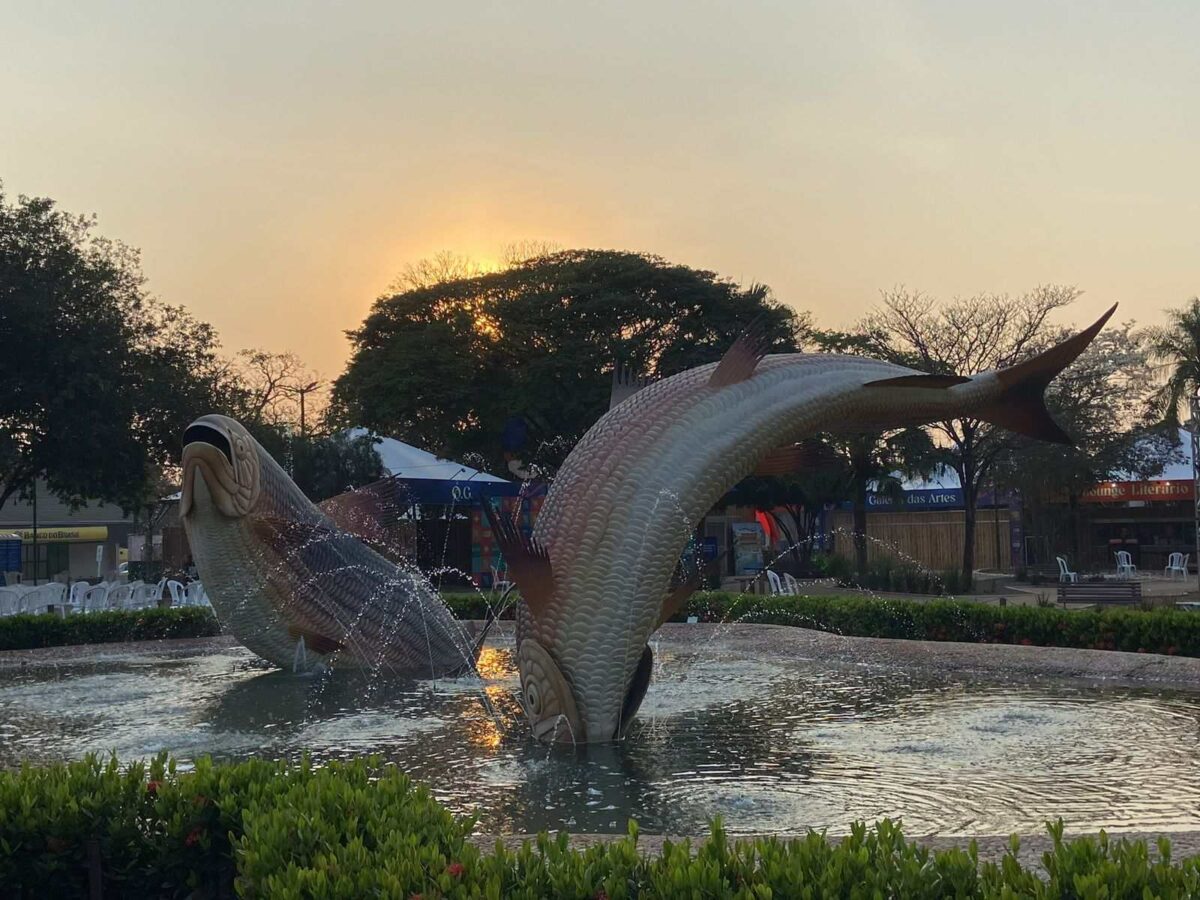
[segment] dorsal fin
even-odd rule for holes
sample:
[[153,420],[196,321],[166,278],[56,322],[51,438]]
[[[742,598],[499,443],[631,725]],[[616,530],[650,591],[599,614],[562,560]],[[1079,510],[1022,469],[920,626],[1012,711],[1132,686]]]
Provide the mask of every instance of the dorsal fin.
[[972,381],[969,377],[950,375],[924,374],[913,374],[868,382],[863,386],[872,387],[900,387],[938,389],[944,389]]
[[548,552],[530,537],[524,536],[507,517],[497,512],[490,501],[485,500],[483,506],[488,522],[503,555],[508,571],[530,611],[537,617],[541,616],[553,598],[555,588],[553,572]]
[[761,317],[754,320],[742,333],[724,355],[709,379],[709,386],[719,388],[745,381],[752,376],[758,364],[767,353],[770,343]]
[[654,383],[657,379],[647,376],[636,375],[630,368],[618,364],[614,369],[610,399],[610,410],[637,392]]

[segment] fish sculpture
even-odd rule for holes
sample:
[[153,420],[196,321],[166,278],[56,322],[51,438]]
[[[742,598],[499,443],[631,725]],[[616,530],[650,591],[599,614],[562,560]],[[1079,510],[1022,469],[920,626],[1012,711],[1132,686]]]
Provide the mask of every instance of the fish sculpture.
[[422,574],[389,561],[357,536],[354,518],[363,505],[337,497],[326,512],[309,501],[288,475],[239,422],[221,415],[207,415],[190,424],[184,435],[181,515],[198,572],[219,620],[245,647],[276,665],[301,669],[325,665],[423,677],[440,677],[473,670],[477,649]]
[[781,474],[803,465],[803,440],[819,433],[868,432],[958,418],[975,418],[1046,441],[1072,443],[1046,410],[1042,393],[1053,378],[1085,349],[1114,311],[1115,305],[1094,325],[1035,358],[1006,369],[966,377],[924,373],[875,359],[827,354],[766,355],[767,340],[753,327],[739,338],[719,363],[701,366],[651,384],[617,378],[612,407],[582,438],[559,469],[529,538],[487,506],[497,539],[525,605],[519,610],[517,655],[525,710],[536,736],[545,741],[609,741],[623,737],[648,687],[654,658],[647,641],[660,624],[679,610],[698,584],[672,577],[698,522],[731,487],[750,474]]

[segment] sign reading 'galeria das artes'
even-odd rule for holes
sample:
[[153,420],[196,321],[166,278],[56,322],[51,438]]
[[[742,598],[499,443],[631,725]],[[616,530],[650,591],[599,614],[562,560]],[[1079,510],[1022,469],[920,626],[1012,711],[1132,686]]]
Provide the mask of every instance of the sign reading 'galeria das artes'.
[[1088,503],[1117,503],[1131,501],[1191,501],[1194,495],[1194,488],[1192,480],[1165,480],[1159,481],[1107,482],[1097,484],[1080,494],[1080,501]]

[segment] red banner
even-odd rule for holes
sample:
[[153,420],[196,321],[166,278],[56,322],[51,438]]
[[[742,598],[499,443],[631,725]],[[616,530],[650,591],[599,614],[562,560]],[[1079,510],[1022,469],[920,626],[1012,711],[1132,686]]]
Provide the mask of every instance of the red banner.
[[1081,502],[1092,503],[1102,503],[1136,501],[1192,501],[1194,494],[1194,486],[1191,480],[1162,481],[1106,482],[1094,486],[1083,493],[1080,498]]

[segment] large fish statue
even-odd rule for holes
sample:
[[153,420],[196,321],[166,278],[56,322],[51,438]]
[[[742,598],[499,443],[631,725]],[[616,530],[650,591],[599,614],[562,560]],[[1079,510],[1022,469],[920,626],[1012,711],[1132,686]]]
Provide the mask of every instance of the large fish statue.
[[584,435],[558,472],[529,539],[487,506],[501,548],[524,602],[518,618],[518,657],[524,705],[536,736],[545,741],[591,742],[616,740],[624,734],[647,689],[652,667],[648,638],[694,591],[695,583],[672,584],[677,564],[698,522],[733,485],[752,473],[771,474],[793,471],[800,456],[797,443],[820,432],[845,433],[872,431],[965,417],[976,418],[1047,441],[1072,442],[1046,411],[1042,393],[1051,380],[1086,348],[1115,309],[1115,305],[1094,325],[1039,356],[1012,367],[966,377],[927,374],[878,360],[831,354],[765,355],[766,339],[752,327],[720,360],[647,385],[625,381],[614,389],[614,406]]
[[219,620],[247,649],[283,667],[312,668],[319,664],[423,677],[439,677],[472,670],[477,650],[421,573],[390,562],[308,500],[278,463],[236,420],[220,415],[207,415],[190,424],[184,436],[181,514],[197,569]]

